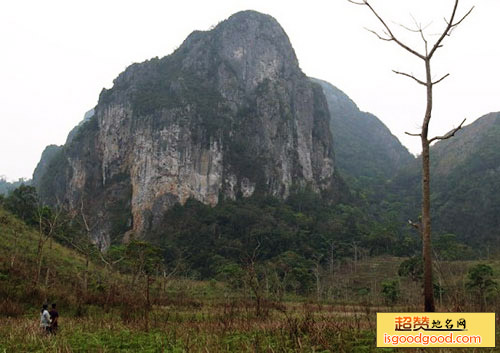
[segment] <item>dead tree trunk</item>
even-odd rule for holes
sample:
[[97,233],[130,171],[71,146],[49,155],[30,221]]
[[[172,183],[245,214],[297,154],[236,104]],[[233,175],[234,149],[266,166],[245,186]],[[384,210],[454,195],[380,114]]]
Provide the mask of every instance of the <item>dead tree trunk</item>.
[[37,215],[39,224],[38,237],[38,242],[36,256],[36,261],[37,265],[36,270],[34,281],[34,285],[38,286],[40,279],[41,272],[42,268],[44,251],[44,247],[47,240],[51,239],[55,230],[58,225],[58,218],[61,210],[57,210],[53,212],[45,206],[40,206],[37,211],[38,215]]
[[432,276],[432,260],[431,237],[430,199],[430,144],[428,138],[428,128],[432,113],[432,80],[430,62],[430,58],[425,60],[427,100],[427,105],[421,132],[422,158],[422,221],[421,227],[422,241],[422,252],[424,267],[424,310],[427,312],[435,312]]
[[148,332],[149,330],[149,313],[151,308],[150,295],[150,275],[148,274],[145,275],[146,283],[146,293],[145,312],[145,331]]
[[453,136],[462,126],[465,121],[465,118],[460,125],[443,136],[438,136],[428,139],[429,124],[432,116],[433,98],[433,86],[449,76],[449,74],[444,75],[439,79],[433,82],[431,72],[431,60],[437,49],[442,47],[443,40],[452,33],[453,29],[457,27],[471,12],[473,8],[470,9],[460,20],[456,21],[455,18],[459,0],[455,0],[453,9],[449,20],[445,19],[446,27],[429,51],[429,44],[424,33],[424,30],[420,24],[415,23],[416,28],[413,29],[402,26],[410,31],[419,34],[424,44],[425,51],[423,55],[418,51],[410,47],[397,38],[391,28],[387,25],[385,21],[371,5],[368,0],[357,1],[351,0],[347,0],[353,3],[359,5],[367,6],[383,27],[383,34],[370,30],[368,30],[374,34],[381,40],[390,42],[394,42],[402,48],[424,61],[426,78],[422,81],[412,74],[396,71],[395,73],[408,77],[414,80],[418,83],[426,87],[426,109],[420,133],[407,133],[408,135],[421,137],[422,153],[422,220],[421,224],[416,224],[410,221],[411,224],[418,228],[422,236],[424,269],[424,308],[426,312],[431,312],[435,311],[432,276],[432,261],[430,203],[430,146],[433,141],[448,139]]
[[99,224],[96,222],[92,225],[90,225],[87,219],[87,215],[85,213],[84,201],[82,197],[80,204],[80,215],[82,220],[85,233],[85,237],[83,239],[83,243],[77,245],[75,242],[71,242],[76,249],[84,255],[85,259],[85,267],[83,275],[82,287],[83,291],[83,297],[86,297],[88,293],[88,286],[90,274],[90,259],[92,251],[94,251],[95,247],[92,237],[92,230]]
[[14,230],[14,243],[13,252],[11,256],[10,265],[10,269],[13,269],[15,264],[16,259],[18,252],[18,242],[19,232],[16,230]]

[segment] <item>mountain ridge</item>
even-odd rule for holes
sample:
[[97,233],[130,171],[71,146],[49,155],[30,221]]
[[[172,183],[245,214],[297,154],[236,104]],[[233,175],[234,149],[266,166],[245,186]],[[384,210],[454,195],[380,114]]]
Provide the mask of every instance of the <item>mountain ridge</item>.
[[[459,240],[481,248],[494,244],[498,245],[500,234],[498,230],[500,226],[500,197],[500,153],[496,147],[500,138],[500,113],[492,112],[477,119],[473,122],[464,126],[450,139],[439,141],[432,146],[430,151],[431,183],[431,199],[432,223],[433,231],[440,233],[451,233],[456,235]],[[420,191],[421,180],[420,157],[417,157],[414,162],[401,170],[392,180],[388,190],[395,198],[403,200],[404,207],[409,218],[417,219],[419,213],[421,196]]]
[[338,167],[346,176],[353,177],[371,185],[379,183],[389,179],[403,166],[411,162],[414,158],[395,136],[391,132],[381,120],[371,113],[361,111],[353,101],[343,92],[332,84],[320,79],[310,78],[322,86],[328,104],[330,115],[330,129],[333,137],[335,154]]

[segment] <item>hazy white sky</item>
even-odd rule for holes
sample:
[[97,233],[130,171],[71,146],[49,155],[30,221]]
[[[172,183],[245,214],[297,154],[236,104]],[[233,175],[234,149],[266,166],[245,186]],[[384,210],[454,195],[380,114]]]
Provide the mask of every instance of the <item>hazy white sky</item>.
[[[63,144],[70,129],[81,120],[85,112],[95,106],[101,89],[111,87],[113,79],[130,64],[170,54],[192,30],[206,30],[237,11],[251,9],[272,15],[278,20],[288,34],[297,54],[302,69],[307,75],[327,80],[348,94],[361,109],[376,114],[413,153],[419,153],[419,139],[403,135],[405,131],[417,131],[422,119],[425,103],[424,88],[405,78],[391,73],[392,68],[422,75],[424,64],[393,44],[381,41],[362,28],[381,28],[366,8],[351,4],[344,0],[281,1],[271,0],[240,0],[206,1],[199,0],[165,1],[88,0],[84,1],[24,0],[20,1],[1,1],[0,6],[0,173],[10,180],[31,176],[45,146],[49,144]],[[461,0],[459,13],[463,14],[472,5],[477,6],[472,14],[445,42],[445,46],[437,52],[433,67],[436,78],[450,71],[451,76],[437,86],[435,92],[435,106],[431,129],[434,134],[445,133],[466,117],[469,123],[487,112],[500,111],[500,0]],[[430,36],[441,31],[444,25],[443,16],[449,15],[454,0],[371,0],[373,4],[405,41],[422,49],[418,36],[405,32],[397,23],[412,25],[414,18],[425,25],[432,23],[428,30]]]

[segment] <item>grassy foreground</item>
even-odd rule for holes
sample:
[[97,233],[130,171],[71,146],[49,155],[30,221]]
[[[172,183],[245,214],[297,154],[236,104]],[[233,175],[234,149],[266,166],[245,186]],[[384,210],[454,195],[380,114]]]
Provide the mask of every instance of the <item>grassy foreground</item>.
[[[97,308],[83,317],[65,317],[61,310],[60,329],[56,337],[42,333],[38,325],[38,313],[32,313],[28,317],[6,318],[0,321],[0,352],[355,352],[423,352],[428,350],[375,348],[375,311],[384,311],[388,308],[374,308],[359,306],[322,305],[305,303],[265,304],[260,317],[256,317],[253,303],[233,300],[225,302],[210,301],[188,301],[180,299],[170,306],[156,307],[151,311],[146,324],[143,313],[135,312],[128,316],[126,311],[114,310],[106,313]],[[431,352],[498,352],[498,349],[435,349]],[[497,325],[497,341],[500,336]]]
[[[387,308],[380,294],[380,282],[386,279],[397,277],[397,268],[402,259],[389,257],[360,259],[358,263],[339,266],[328,288],[320,287],[322,298],[315,293],[306,298],[290,293],[280,300],[272,299],[264,291],[258,307],[255,295],[247,288],[232,289],[223,282],[157,278],[151,283],[151,291],[144,289],[149,277],[137,277],[120,273],[94,260],[88,267],[83,255],[57,243],[47,243],[38,267],[36,257],[39,236],[37,232],[0,208],[0,352],[346,352],[362,353],[373,352],[423,352],[428,350],[394,349],[377,349],[375,345],[376,311],[420,311],[419,285],[410,280],[398,279],[401,292],[396,302]],[[450,265],[444,264],[441,269],[443,285],[447,290],[438,304],[443,311],[477,311],[471,293],[466,295],[462,279],[469,264],[462,262]],[[43,302],[58,302],[60,317],[60,330],[56,336],[44,334],[39,327],[39,308]],[[432,349],[432,352],[498,352],[494,349]],[[488,311],[498,311],[499,301],[493,298],[488,303]],[[497,342],[500,337],[500,326],[497,321]],[[492,263],[497,273],[499,263]],[[88,274],[88,285],[84,286],[85,280]]]
[[312,307],[299,307],[288,313],[274,312],[260,318],[255,317],[252,308],[242,303],[225,305],[214,304],[201,307],[181,308],[157,308],[150,318],[152,327],[147,330],[141,321],[124,322],[114,315],[90,316],[83,318],[62,318],[60,331],[57,336],[48,336],[41,332],[36,318],[15,318],[4,320],[0,326],[0,347],[6,351],[97,352],[280,352],[291,352],[295,351],[312,352],[334,351],[339,352],[371,352],[374,340],[373,324],[356,314],[351,318],[339,320],[335,312],[324,312]]

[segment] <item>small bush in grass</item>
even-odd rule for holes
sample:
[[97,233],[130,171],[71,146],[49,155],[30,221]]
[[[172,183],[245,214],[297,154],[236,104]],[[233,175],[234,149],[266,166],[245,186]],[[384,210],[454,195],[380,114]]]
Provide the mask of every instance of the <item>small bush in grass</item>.
[[391,305],[395,304],[399,297],[400,293],[399,284],[397,280],[387,280],[383,282],[382,283],[382,288],[381,292],[384,298],[386,303]]

